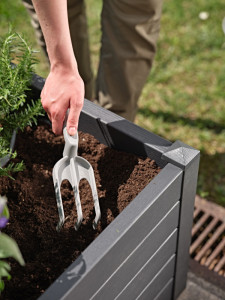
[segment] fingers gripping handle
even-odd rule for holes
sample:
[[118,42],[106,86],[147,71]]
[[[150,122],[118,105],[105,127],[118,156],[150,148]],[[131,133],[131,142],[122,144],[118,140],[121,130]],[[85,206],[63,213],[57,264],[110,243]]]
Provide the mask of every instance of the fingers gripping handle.
[[78,133],[76,132],[77,133],[73,136],[70,136],[67,131],[66,126],[63,130],[64,137],[65,143],[65,144],[63,152],[63,157],[67,156],[69,159],[77,156],[78,148]]
[[63,156],[67,156],[69,159],[77,156],[78,146],[78,133],[76,132],[77,133],[73,136],[70,136],[68,133],[66,126],[69,112],[69,109],[68,109],[65,116],[63,127],[63,132],[65,143],[63,154]]

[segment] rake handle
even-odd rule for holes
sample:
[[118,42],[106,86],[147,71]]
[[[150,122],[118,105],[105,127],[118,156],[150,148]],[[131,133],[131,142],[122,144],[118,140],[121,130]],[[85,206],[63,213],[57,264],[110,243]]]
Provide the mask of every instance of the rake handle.
[[70,136],[67,131],[66,126],[69,113],[69,108],[66,113],[63,125],[63,132],[65,143],[64,149],[63,152],[63,156],[67,156],[69,158],[73,158],[77,156],[78,148],[78,133],[76,132],[77,133],[73,136]]
[[73,158],[77,156],[78,148],[78,133],[76,132],[77,133],[73,136],[70,136],[67,131],[66,126],[63,130],[64,137],[65,143],[64,149],[63,152],[63,157],[66,156],[69,158]]

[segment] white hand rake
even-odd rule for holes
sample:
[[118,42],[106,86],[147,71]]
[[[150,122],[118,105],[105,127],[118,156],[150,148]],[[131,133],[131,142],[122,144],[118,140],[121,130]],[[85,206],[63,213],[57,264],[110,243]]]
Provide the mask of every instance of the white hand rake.
[[74,136],[70,136],[67,131],[66,127],[64,124],[63,135],[64,133],[65,144],[63,154],[63,158],[58,161],[55,165],[53,169],[53,179],[55,191],[58,210],[59,217],[59,221],[56,228],[58,232],[62,227],[64,223],[65,218],[62,199],[60,190],[61,184],[64,179],[67,179],[70,183],[73,189],[77,211],[77,220],[75,224],[75,230],[79,230],[78,229],[83,219],[82,209],[80,200],[79,191],[79,183],[82,178],[84,178],[89,182],[92,192],[94,203],[95,211],[96,215],[93,224],[93,228],[96,229],[98,221],[100,220],[101,215],[96,185],[93,168],[87,160],[77,155],[78,145],[78,132]]

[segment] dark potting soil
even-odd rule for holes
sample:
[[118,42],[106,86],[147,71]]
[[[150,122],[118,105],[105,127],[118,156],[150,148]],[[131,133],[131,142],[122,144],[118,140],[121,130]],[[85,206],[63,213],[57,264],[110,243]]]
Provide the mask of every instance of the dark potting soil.
[[101,220],[96,231],[91,227],[95,216],[90,186],[86,180],[82,179],[79,186],[81,200],[84,219],[79,231],[75,231],[74,226],[76,218],[76,210],[71,186],[67,181],[63,182],[61,187],[66,219],[65,225],[60,232],[55,231],[58,220],[58,214],[52,178],[52,170],[54,165],[62,156],[64,141],[62,136],[56,137],[47,125],[40,125],[33,128],[27,127],[25,131],[18,134],[15,149],[17,153],[16,163],[23,160],[25,165],[25,171],[13,174],[15,180],[5,177],[0,177],[0,195],[7,195],[10,214],[10,221],[4,231],[16,240],[23,255],[26,264],[23,268],[14,260],[10,258],[12,280],[5,282],[5,290],[0,298],[7,300],[28,300],[37,299],[103,230],[137,195],[161,170],[152,159],[146,158],[140,158],[132,154],[116,151],[100,143],[90,134],[79,132],[79,147],[78,154],[88,160],[93,167],[95,176],[101,210]]

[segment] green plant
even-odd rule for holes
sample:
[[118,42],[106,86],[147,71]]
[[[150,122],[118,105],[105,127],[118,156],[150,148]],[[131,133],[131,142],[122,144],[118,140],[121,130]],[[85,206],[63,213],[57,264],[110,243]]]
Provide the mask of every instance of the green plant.
[[[35,102],[31,100],[28,102],[26,93],[30,90],[29,86],[31,81],[34,70],[33,68],[37,60],[33,54],[37,51],[32,50],[25,38],[18,33],[14,32],[11,27],[8,32],[0,41],[0,122],[0,158],[11,154],[13,159],[16,155],[16,152],[12,153],[10,146],[10,139],[14,130],[20,129],[23,130],[25,126],[33,124],[31,123],[36,123],[36,117],[42,114],[42,108],[40,100]],[[23,165],[22,162],[17,164],[11,163],[3,169],[0,165],[0,176],[10,176],[10,172],[13,172],[22,170]]]
[[15,240],[10,237],[7,235],[1,232],[1,229],[5,227],[8,221],[9,217],[9,212],[6,204],[7,198],[0,195],[0,295],[4,288],[4,282],[2,278],[5,277],[9,280],[11,277],[10,273],[9,275],[10,268],[11,270],[10,265],[6,262],[1,259],[12,257],[18,261],[21,265],[25,265],[22,255]]

